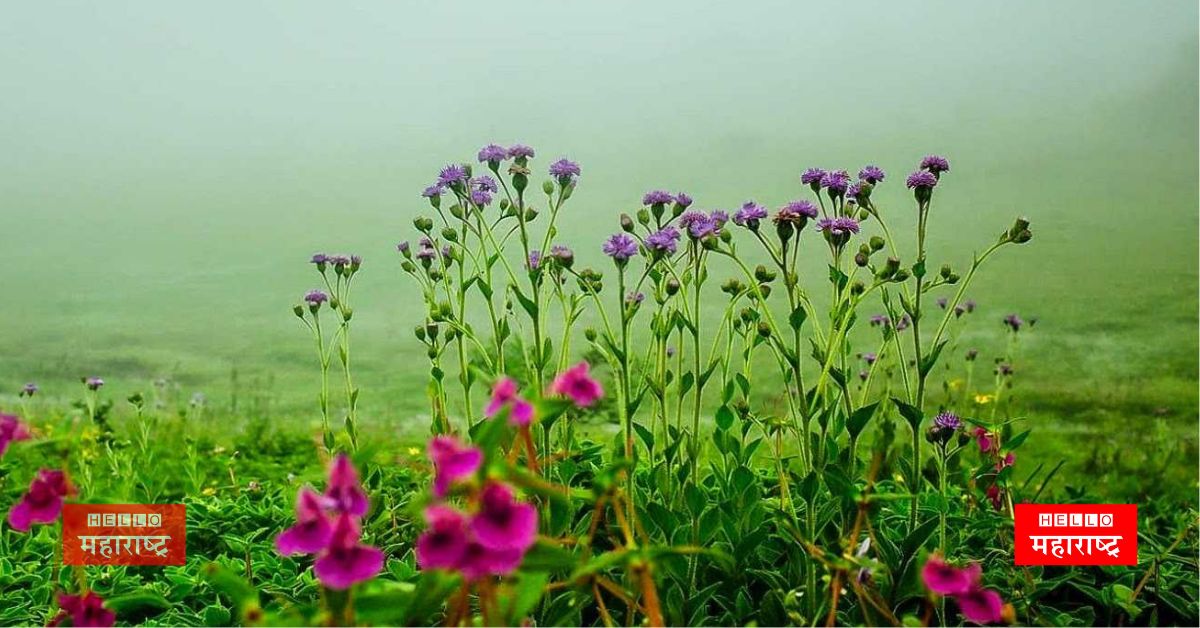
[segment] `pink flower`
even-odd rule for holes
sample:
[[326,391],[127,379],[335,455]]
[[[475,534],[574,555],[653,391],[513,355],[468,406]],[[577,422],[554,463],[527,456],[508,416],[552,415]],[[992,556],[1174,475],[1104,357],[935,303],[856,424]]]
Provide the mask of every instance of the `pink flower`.
[[960,569],[947,564],[939,555],[929,557],[922,570],[922,580],[928,590],[939,595],[952,596],[963,594],[977,586],[981,578],[981,570],[978,564],[972,564],[965,568]]
[[1007,455],[997,461],[994,467],[995,471],[999,472],[1005,468],[1011,466],[1015,463],[1015,456],[1011,451]]
[[457,568],[468,581],[475,581],[488,576],[504,576],[509,575],[515,571],[523,559],[525,551],[517,549],[504,549],[500,550],[489,548],[476,541],[472,541],[468,544]]
[[330,501],[309,487],[302,487],[299,492],[296,503],[296,524],[281,533],[276,539],[277,552],[285,556],[297,554],[314,554],[325,548],[329,543],[332,533],[332,526],[324,510],[331,505]]
[[314,564],[314,572],[323,585],[331,589],[344,590],[359,582],[369,580],[377,575],[383,567],[384,553],[377,548],[360,544],[360,528],[352,515],[342,512],[335,521],[328,545],[318,556]]
[[441,505],[434,505],[425,509],[425,518],[428,525],[427,530],[418,537],[415,550],[417,564],[423,569],[455,569],[459,567],[470,543],[470,539],[465,516],[453,508]]
[[516,501],[512,491],[508,486],[498,482],[492,482],[485,486],[480,495],[480,511],[470,520],[470,528],[476,539],[481,545],[490,550],[515,550],[522,555],[536,540],[538,520],[537,511],[533,505]]
[[589,374],[589,365],[586,361],[580,363],[562,372],[555,378],[550,387],[550,393],[568,397],[579,407],[589,407],[604,395],[603,389],[599,382],[592,378]]
[[0,457],[3,456],[11,442],[28,440],[31,435],[29,429],[25,424],[21,423],[18,417],[12,415],[0,414]]
[[435,476],[433,486],[433,494],[439,498],[444,497],[451,484],[470,477],[479,469],[483,458],[482,451],[476,447],[462,444],[452,436],[436,436],[429,441],[427,453],[435,468]]
[[330,508],[338,512],[345,513],[358,517],[365,515],[369,507],[369,502],[359,482],[358,473],[347,456],[343,453],[337,456],[331,465],[325,495],[331,502]]
[[981,453],[991,453],[996,447],[996,442],[993,436],[984,427],[977,427],[974,433]]
[[49,626],[59,626],[64,619],[70,618],[73,627],[101,627],[106,628],[114,625],[116,617],[114,612],[105,608],[103,599],[93,592],[88,591],[78,596],[59,594],[59,600],[60,612],[50,621]]
[[995,510],[1002,510],[1003,506],[1003,492],[997,484],[993,484],[986,490],[986,496],[991,502]]
[[492,391],[491,399],[485,410],[485,416],[490,418],[506,407],[510,409],[509,420],[511,424],[519,426],[529,425],[533,417],[533,408],[530,403],[518,395],[518,386],[511,378],[502,377],[495,382]]
[[41,469],[31,483],[29,489],[19,502],[10,511],[8,517],[9,524],[15,529],[22,532],[27,531],[32,523],[50,524],[56,521],[60,515],[65,496],[75,493],[63,471]]
[[992,590],[975,587],[955,598],[960,610],[965,618],[972,622],[980,624],[998,623],[1002,620],[1003,601],[1000,595]]

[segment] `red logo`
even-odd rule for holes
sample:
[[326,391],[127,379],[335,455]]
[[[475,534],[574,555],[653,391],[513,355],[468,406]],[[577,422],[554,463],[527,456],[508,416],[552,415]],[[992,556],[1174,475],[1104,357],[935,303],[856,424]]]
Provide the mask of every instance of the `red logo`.
[[181,504],[67,504],[63,512],[63,563],[69,565],[184,565],[186,557],[186,507]]
[[1137,506],[1130,504],[1088,504],[1068,505],[1046,504],[1015,504],[1015,565],[1131,565],[1137,565]]

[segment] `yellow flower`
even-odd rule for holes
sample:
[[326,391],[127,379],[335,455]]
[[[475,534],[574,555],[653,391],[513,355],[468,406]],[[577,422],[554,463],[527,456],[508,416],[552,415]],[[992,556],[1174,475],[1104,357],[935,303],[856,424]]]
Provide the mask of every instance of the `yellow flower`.
[[974,398],[976,404],[983,405],[990,403],[994,400],[994,395],[986,394],[976,394]]
[[216,491],[215,487],[207,487],[202,490],[202,494],[205,496],[211,496],[215,495]]
[[410,447],[406,450],[408,454],[415,457],[421,455],[421,450],[416,447]]
[[961,388],[963,384],[963,379],[955,379],[947,383],[951,390],[957,390]]

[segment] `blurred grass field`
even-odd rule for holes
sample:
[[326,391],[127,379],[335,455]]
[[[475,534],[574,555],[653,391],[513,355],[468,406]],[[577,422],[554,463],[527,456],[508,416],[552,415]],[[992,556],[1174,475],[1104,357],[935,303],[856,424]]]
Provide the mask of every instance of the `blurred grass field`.
[[[1052,462],[1065,457],[1075,475],[1132,469],[1145,476],[1114,491],[1195,494],[1197,455],[1197,60],[1195,4],[1165,1],[1152,21],[1134,6],[1082,3],[981,9],[929,2],[922,25],[930,39],[913,42],[904,32],[913,12],[879,4],[871,19],[807,30],[808,41],[788,47],[789,5],[683,18],[671,7],[643,8],[633,25],[622,8],[522,8],[512,19],[526,42],[501,51],[480,44],[498,8],[480,9],[478,27],[421,30],[411,23],[457,24],[460,9],[423,6],[406,15],[376,5],[325,22],[320,10],[251,8],[227,31],[210,15],[133,3],[86,16],[52,3],[21,7],[0,38],[11,95],[0,104],[0,223],[7,263],[0,302],[0,402],[7,410],[22,384],[36,380],[50,405],[78,396],[80,375],[102,375],[116,400],[167,377],[185,401],[199,391],[216,417],[236,403],[290,427],[316,423],[317,370],[309,338],[289,309],[318,279],[305,261],[315,251],[360,253],[366,260],[357,289],[354,348],[363,420],[382,431],[414,436],[425,432],[425,359],[410,330],[422,315],[416,291],[399,270],[395,242],[411,237],[410,219],[426,209],[419,191],[445,162],[469,159],[481,143],[522,141],[538,148],[537,168],[568,154],[584,168],[562,235],[583,263],[599,263],[599,243],[648,188],[686,189],[703,208],[734,207],[750,197],[774,207],[803,193],[796,176],[807,166],[847,168],[877,162],[890,176],[877,193],[898,237],[915,219],[901,179],[927,151],[946,154],[954,165],[935,202],[931,259],[963,265],[1019,214],[1031,217],[1035,241],[989,263],[968,295],[981,304],[961,342],[988,356],[1003,349],[1002,316],[1011,312],[1040,319],[1018,362],[1018,399],[1037,435],[1025,454]],[[636,46],[616,52],[605,33],[620,27]],[[815,257],[806,280],[820,293],[826,272]],[[662,23],[695,32],[694,39],[663,38]],[[825,66],[832,70],[817,80],[799,70]]]

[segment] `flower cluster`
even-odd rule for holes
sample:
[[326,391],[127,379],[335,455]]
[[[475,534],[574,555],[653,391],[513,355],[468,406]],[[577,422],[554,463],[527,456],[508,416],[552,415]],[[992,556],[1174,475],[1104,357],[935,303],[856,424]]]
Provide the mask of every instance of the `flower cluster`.
[[969,621],[980,624],[998,623],[1013,612],[1011,607],[1006,607],[1001,597],[996,591],[981,587],[982,571],[978,564],[973,563],[965,568],[959,568],[949,565],[939,555],[929,557],[922,570],[922,579],[927,589],[936,594],[954,599],[963,615]]
[[368,499],[359,481],[358,474],[346,454],[339,454],[330,465],[326,491],[321,495],[308,486],[300,488],[296,503],[296,523],[276,537],[276,548],[281,555],[315,554],[314,573],[323,585],[331,589],[343,590],[374,577],[381,571],[384,560],[383,551],[361,543],[360,521],[369,509]]

